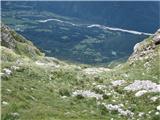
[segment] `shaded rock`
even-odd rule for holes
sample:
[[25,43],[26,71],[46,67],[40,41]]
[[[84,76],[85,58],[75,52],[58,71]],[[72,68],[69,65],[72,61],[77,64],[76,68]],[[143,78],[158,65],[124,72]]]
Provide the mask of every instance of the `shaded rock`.
[[155,45],[159,45],[160,43],[160,29],[159,29],[154,36],[153,39]]

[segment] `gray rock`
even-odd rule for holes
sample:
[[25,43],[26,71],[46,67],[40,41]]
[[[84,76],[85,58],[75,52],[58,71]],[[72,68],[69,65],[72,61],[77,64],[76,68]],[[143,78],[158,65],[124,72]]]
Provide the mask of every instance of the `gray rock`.
[[143,90],[147,90],[149,92],[160,92],[160,85],[153,82],[149,80],[135,80],[133,83],[125,87],[124,90],[131,91]]
[[90,90],[77,90],[73,92],[72,95],[75,96],[82,95],[83,97],[96,98],[98,100],[102,100],[103,99],[103,95],[94,93],[95,92],[91,92]]
[[153,40],[155,44],[155,45],[159,45],[160,43],[160,28],[155,34],[153,38]]
[[1,31],[1,42],[2,46],[4,46],[8,48],[13,49],[15,48],[15,40],[11,34],[11,29],[5,25],[3,24],[2,23],[1,29],[2,33]]
[[134,114],[134,113],[128,110],[124,110],[120,107],[123,107],[120,105],[106,104],[103,103],[101,104],[105,106],[107,110],[112,111],[117,111],[117,112],[121,114],[119,115],[128,116],[133,116]]

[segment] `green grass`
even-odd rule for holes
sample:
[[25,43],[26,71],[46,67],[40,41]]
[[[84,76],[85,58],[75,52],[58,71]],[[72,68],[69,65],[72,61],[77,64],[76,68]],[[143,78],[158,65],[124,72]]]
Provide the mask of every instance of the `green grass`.
[[[105,73],[101,73],[96,75],[87,75],[83,73],[83,68],[92,67],[87,65],[69,64],[65,63],[58,60],[53,60],[55,64],[61,65],[57,68],[50,66],[39,66],[35,64],[35,60],[40,60],[47,64],[50,61],[41,56],[42,53],[32,44],[26,41],[20,36],[18,36],[14,33],[12,33],[16,40],[17,44],[16,49],[12,50],[5,47],[1,47],[2,53],[1,55],[2,57],[1,71],[2,73],[4,68],[9,68],[14,65],[19,66],[20,69],[12,71],[12,73],[9,77],[3,76],[1,79],[2,89],[1,87],[2,95],[2,101],[8,102],[8,105],[2,105],[2,116],[1,114],[2,120],[110,120],[112,117],[116,120],[126,120],[129,118],[118,115],[117,111],[113,111],[111,112],[105,109],[103,105],[97,105],[98,101],[94,98],[85,98],[81,96],[75,97],[72,96],[72,92],[76,90],[90,90],[96,93],[101,93],[105,98],[98,102],[109,104],[124,104],[124,109],[128,109],[135,113],[134,118],[139,120],[138,113],[140,112],[144,112],[148,114],[149,111],[153,111],[149,116],[145,115],[146,116],[141,117],[141,120],[158,120],[160,116],[156,115],[155,116],[156,108],[160,103],[160,99],[154,102],[149,99],[153,96],[158,96],[158,93],[148,93],[140,97],[135,97],[135,92],[128,92],[124,90],[124,86],[116,87],[111,87],[111,81],[121,79],[126,81],[126,85],[130,84],[135,80],[150,80],[157,83],[159,82],[159,54],[160,46],[157,46],[154,52],[155,55],[153,60],[151,58],[140,60],[136,60],[131,64],[130,60],[125,63],[122,63],[120,67],[115,67],[111,70]],[[93,83],[99,84],[108,86],[105,89],[107,93],[111,93],[111,91],[116,91],[111,96],[107,96],[103,90],[100,90],[93,85]],[[146,68],[145,69],[144,65],[147,61],[151,66]],[[16,63],[17,59],[22,61],[22,65]],[[18,113],[18,116],[13,116],[12,113]],[[36,56],[36,59],[30,59],[33,57],[32,55]],[[144,51],[143,50],[144,45],[140,51]],[[67,96],[66,98],[62,98],[62,96]],[[147,46],[152,43],[148,42]],[[77,68],[81,65],[81,69]],[[69,66],[64,66],[67,64]]]
[[[30,64],[25,64],[19,67],[22,69],[13,72],[13,73],[10,77],[6,79],[6,78],[2,79],[2,101],[7,101],[10,105],[2,106],[2,120],[14,119],[29,120],[54,120],[52,119],[63,120],[67,119],[70,120],[91,120],[89,119],[98,120],[105,120],[113,118],[120,120],[124,120],[128,118],[120,116],[116,113],[110,113],[102,107],[97,105],[96,99],[92,99],[84,98],[80,99],[76,97],[71,97],[71,92],[75,89],[90,89],[94,91],[94,87],[91,83],[96,82],[98,83],[94,78],[80,74],[79,71],[72,67],[65,69],[62,66],[60,69],[48,68],[39,67],[30,61]],[[139,98],[135,98],[133,93],[129,93],[125,92],[121,87],[116,90],[120,94],[116,102],[118,104],[123,103],[127,109],[130,105],[132,110],[138,114],[137,111],[142,111],[147,112],[155,109],[155,107],[160,102],[153,103],[148,100],[148,96],[154,96],[149,94],[148,94]],[[104,84],[109,84],[111,78],[102,75],[99,79],[101,79]],[[8,68],[15,63],[12,62],[2,62],[2,69],[8,67]],[[112,103],[112,99],[116,99],[112,96],[103,100],[103,102],[108,103]],[[14,117],[10,114],[14,112],[20,113],[20,116]],[[66,99],[60,98],[64,95],[69,97],[65,98]],[[131,74],[138,74],[138,71]],[[7,89],[11,89],[11,92],[8,92]],[[109,74],[112,78],[114,75]],[[123,93],[123,97],[120,95]],[[130,101],[127,103],[126,105],[126,101]],[[152,116],[153,119],[156,116]],[[146,119],[146,117],[143,118]]]
[[[62,99],[60,95],[60,90],[63,94],[67,89],[70,92],[72,89],[72,85],[75,84],[75,74],[71,72],[71,73],[67,71],[67,75],[65,71],[56,71],[52,73],[53,77],[51,81],[49,81],[49,71],[38,67],[38,69],[36,66],[32,67],[30,66],[26,66],[26,68],[24,68],[18,71],[15,71],[12,76],[8,79],[4,79],[2,82],[2,96],[3,94],[2,100],[9,102],[9,105],[4,107],[2,105],[2,119],[7,119],[7,118],[11,119],[13,117],[9,115],[12,112],[17,112],[20,114],[20,118],[25,120],[28,119],[32,120],[31,119],[35,120],[40,119],[67,119],[65,118],[72,119],[78,119],[76,118],[87,119],[94,118],[92,114],[86,113],[84,115],[79,112],[85,110],[90,111],[96,107],[96,101],[94,100],[77,100],[76,98],[72,98]],[[6,89],[9,89],[13,92],[9,93],[7,92]],[[97,114],[95,118],[96,118],[100,117],[100,114],[96,113]],[[68,112],[72,112],[66,116],[67,115],[64,114]],[[31,98],[34,97],[35,99]]]

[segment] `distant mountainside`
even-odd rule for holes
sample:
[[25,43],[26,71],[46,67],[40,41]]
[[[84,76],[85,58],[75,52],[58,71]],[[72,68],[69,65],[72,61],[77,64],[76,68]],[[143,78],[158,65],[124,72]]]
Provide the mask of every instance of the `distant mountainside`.
[[42,120],[46,119],[69,120],[82,120],[99,119],[103,120],[114,119],[119,120],[138,119],[142,120],[144,119],[159,120],[160,104],[160,99],[159,95],[160,91],[160,85],[159,81],[160,77],[159,65],[160,41],[160,32],[159,30],[153,35],[141,42],[136,44],[134,51],[126,63],[121,63],[112,69],[101,67],[97,67],[79,64],[69,64],[52,57],[44,56],[34,45],[12,29],[3,24],[2,25],[1,30],[2,34],[1,47],[1,81],[2,88],[1,89],[2,93],[1,104],[1,119],[4,120],[8,119],[13,120],[21,119],[22,120]]
[[[94,64],[98,65],[105,64],[109,64],[114,61],[125,61],[133,51],[133,48],[136,43],[141,41],[146,38],[151,34],[146,32],[152,32],[156,30],[158,26],[158,9],[157,2],[151,2],[150,5],[147,1],[145,4],[139,3],[133,3],[136,5],[134,6],[128,2],[121,2],[123,3],[115,2],[100,3],[96,2],[70,2],[66,3],[66,2],[2,2],[2,21],[30,40],[43,51],[46,55],[58,58],[62,60],[66,60],[74,62],[89,64]],[[129,26],[135,26],[138,28],[144,28],[142,29],[136,29]],[[98,21],[91,17],[99,18],[102,19]],[[97,13],[93,10],[96,5]],[[102,20],[108,20],[105,22],[98,22]],[[134,7],[137,9],[129,10]],[[140,32],[134,31],[136,30],[140,30]],[[83,5],[87,7],[82,8]],[[148,26],[149,27],[151,31],[148,30]],[[120,20],[119,16],[122,16]],[[85,19],[86,16],[89,19]],[[116,11],[114,12],[108,12],[111,11]],[[63,3],[65,4],[65,8],[63,4]],[[87,8],[89,10],[84,10]],[[124,15],[124,11],[126,10]],[[93,20],[91,23],[91,19]],[[98,16],[101,15],[101,17]],[[123,24],[126,23],[126,25]]]
[[61,1],[57,2],[57,1],[53,2],[49,1],[43,2],[45,1],[39,2],[33,1],[31,2],[2,2],[2,14],[4,12],[3,11],[14,10],[30,10],[34,11],[36,10],[40,13],[44,11],[49,12],[50,12],[63,16],[70,17],[78,19],[87,23],[96,24],[94,23],[105,25],[110,27],[114,27],[133,30],[138,31],[153,33],[160,27],[159,19],[160,3],[159,1],[147,1],[149,2],[143,1],[113,1],[108,2],[104,1],[93,1],[95,2],[89,1],[69,1],[71,2],[65,1]]

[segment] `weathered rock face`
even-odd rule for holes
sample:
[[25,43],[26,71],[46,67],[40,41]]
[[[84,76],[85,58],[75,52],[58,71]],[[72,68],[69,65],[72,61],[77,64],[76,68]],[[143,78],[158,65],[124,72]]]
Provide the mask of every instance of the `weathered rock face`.
[[11,29],[3,24],[1,24],[1,45],[11,49],[15,49],[15,43],[16,45],[15,40],[13,37],[10,32],[11,30]]
[[147,56],[148,56],[147,58],[153,58],[156,52],[155,49],[160,43],[160,28],[153,36],[149,36],[151,37],[141,42],[136,44],[134,47],[134,51],[132,55],[130,56],[129,61],[146,59],[144,58]]
[[27,40],[22,36],[17,33],[13,30],[7,26],[3,24],[1,24],[1,45],[14,51],[15,53],[35,59],[36,57],[44,55],[31,43],[31,42]]
[[155,44],[155,45],[159,45],[160,43],[160,28],[156,33],[153,38],[153,40]]

